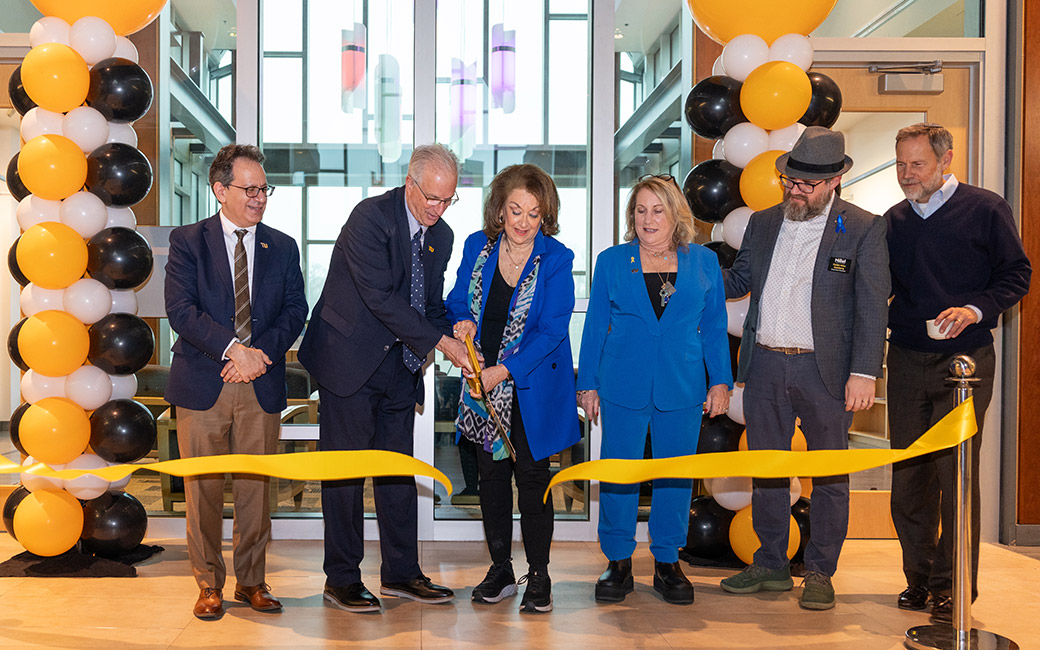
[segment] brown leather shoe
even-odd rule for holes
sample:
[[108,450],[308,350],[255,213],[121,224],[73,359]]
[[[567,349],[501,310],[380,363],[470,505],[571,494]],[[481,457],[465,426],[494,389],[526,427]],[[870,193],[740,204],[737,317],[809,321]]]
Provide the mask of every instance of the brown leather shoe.
[[234,596],[236,600],[248,603],[254,610],[264,612],[272,612],[282,610],[282,605],[270,592],[270,586],[265,583],[262,583],[256,586],[247,587],[237,584],[235,589]]
[[198,599],[193,609],[194,615],[200,619],[218,619],[222,617],[224,613],[222,594],[221,589],[207,588],[202,588]]

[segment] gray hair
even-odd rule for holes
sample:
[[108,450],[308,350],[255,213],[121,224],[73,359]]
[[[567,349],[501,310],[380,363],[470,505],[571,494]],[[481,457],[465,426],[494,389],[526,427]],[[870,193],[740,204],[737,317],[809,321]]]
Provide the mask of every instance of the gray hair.
[[227,187],[234,179],[233,172],[234,162],[240,158],[250,160],[263,166],[265,156],[256,145],[230,144],[220,149],[210,167],[209,172],[209,183],[211,187],[218,182]]
[[453,171],[457,178],[459,171],[459,162],[457,157],[450,149],[438,143],[415,146],[409,162],[408,169],[408,175],[421,182],[427,166],[433,166],[445,171]]
[[937,159],[941,159],[946,152],[953,149],[953,141],[952,134],[940,124],[922,122],[900,129],[896,136],[896,144],[904,140],[919,137],[927,137],[930,145]]

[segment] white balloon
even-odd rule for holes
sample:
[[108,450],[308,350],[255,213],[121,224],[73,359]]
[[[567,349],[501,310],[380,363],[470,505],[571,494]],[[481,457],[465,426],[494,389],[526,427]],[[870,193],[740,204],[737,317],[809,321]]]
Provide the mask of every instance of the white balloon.
[[720,506],[735,512],[751,505],[753,485],[752,477],[719,477],[705,481],[712,496]]
[[742,398],[744,390],[744,386],[735,386],[731,392],[729,408],[727,415],[731,420],[740,424],[746,424],[745,419]]
[[[29,492],[33,492],[37,490],[59,490],[63,488],[64,480],[59,478],[50,478],[39,476],[35,474],[24,472],[20,474],[20,482]],[[32,456],[28,456],[22,464],[22,466],[27,467],[38,463]],[[64,464],[57,464],[53,465],[49,465],[50,469],[59,470],[64,469]]]
[[799,479],[795,477],[790,478],[790,505],[793,506],[797,502],[801,495],[801,484]]
[[746,206],[742,206],[731,211],[724,219],[723,237],[726,244],[735,249],[739,250],[741,246],[743,236],[753,211]]
[[135,215],[131,209],[127,207],[121,207],[107,206],[108,217],[105,228],[120,227],[124,227],[132,229],[136,229],[137,224]]
[[34,138],[44,134],[57,135],[62,135],[63,114],[46,110],[37,106],[29,110],[22,119],[20,126],[20,134],[23,141],[28,142]]
[[712,227],[710,234],[710,238],[712,242],[724,242],[724,228],[722,223],[715,223]]
[[767,131],[749,122],[744,122],[734,126],[727,131],[723,139],[726,160],[740,168],[744,168],[752,159],[768,150],[769,136]]
[[62,127],[62,134],[77,144],[85,154],[91,153],[98,147],[107,142],[109,137],[109,124],[103,115],[95,109],[87,106],[81,106],[69,111],[64,117]]
[[132,374],[128,375],[108,375],[112,385],[112,393],[110,399],[131,399],[136,395],[138,384],[136,376]]
[[[108,490],[109,482],[93,474],[84,474],[73,479],[65,479],[64,484],[64,489],[77,498],[83,500],[90,500],[102,495]],[[108,462],[94,454],[85,453],[66,464],[64,469],[75,469],[88,470],[108,467]]]
[[60,218],[60,201],[46,200],[31,194],[20,201],[16,210],[16,218],[20,228],[24,231],[35,225],[46,222],[57,222]]
[[87,325],[95,323],[110,313],[112,305],[112,295],[110,290],[98,280],[88,278],[84,278],[75,282],[64,290],[63,309]]
[[813,63],[814,50],[808,38],[802,34],[788,33],[776,39],[769,48],[769,61],[787,61],[796,65],[806,72]]
[[722,54],[714,61],[711,72],[712,76],[724,76],[727,74],[722,59]]
[[769,47],[761,37],[753,34],[743,34],[733,38],[725,45],[722,55],[722,63],[727,75],[742,82],[749,76],[752,71],[769,60]]
[[22,396],[25,401],[32,404],[42,399],[52,397],[65,397],[66,376],[52,377],[40,374],[30,369],[22,376],[20,384]]
[[138,301],[136,296],[136,292],[132,289],[124,290],[110,290],[111,300],[111,307],[108,313],[123,313],[136,314],[138,310]]
[[74,22],[71,26],[69,34],[69,45],[80,54],[88,65],[92,65],[112,56],[116,48],[116,36],[111,26],[104,20],[95,16],[86,16]]
[[724,139],[720,139],[715,142],[712,151],[712,159],[725,159]]
[[67,22],[60,18],[52,16],[45,16],[39,20],[31,27],[29,35],[30,46],[34,48],[42,44],[51,43],[69,44],[70,26]]
[[[730,335],[738,337],[742,336],[744,322],[746,318],[750,300],[750,296],[746,296],[737,300],[727,300],[726,305],[727,313],[728,317],[727,330]],[[726,232],[725,224],[722,232]]]
[[136,148],[138,143],[138,137],[131,123],[113,122],[108,122],[108,143],[122,143],[127,144]]
[[65,382],[65,396],[87,410],[93,410],[108,402],[112,397],[113,387],[109,375],[99,368],[85,364],[69,375]]
[[805,125],[797,122],[787,127],[769,132],[769,141],[768,150],[790,151],[806,129]]
[[112,56],[131,60],[135,63],[139,63],[139,55],[136,46],[127,38],[123,36],[117,36],[115,50]]
[[[130,481],[132,475],[128,474],[127,476],[122,479],[112,482],[109,485],[108,491],[112,492],[125,490]],[[121,463],[110,463],[107,465],[112,466],[116,465]]]
[[88,239],[96,234],[106,226],[108,219],[107,207],[97,195],[84,191],[80,191],[63,200],[60,207],[60,221],[77,231],[83,238]]
[[64,289],[53,290],[45,289],[34,284],[30,283],[20,292],[19,301],[21,311],[28,317],[47,310],[63,310],[63,303]]

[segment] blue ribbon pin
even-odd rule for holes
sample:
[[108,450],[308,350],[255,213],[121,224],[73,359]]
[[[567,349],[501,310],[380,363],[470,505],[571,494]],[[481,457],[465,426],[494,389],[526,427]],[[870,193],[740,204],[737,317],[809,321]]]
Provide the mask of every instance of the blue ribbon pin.
[[837,221],[835,231],[837,233],[846,233],[846,228],[844,224],[844,217],[840,213],[837,217]]

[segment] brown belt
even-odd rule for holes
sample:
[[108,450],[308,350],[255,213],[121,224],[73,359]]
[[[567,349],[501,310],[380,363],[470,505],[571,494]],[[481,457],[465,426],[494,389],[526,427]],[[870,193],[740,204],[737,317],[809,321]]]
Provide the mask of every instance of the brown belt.
[[779,352],[788,355],[796,355],[814,353],[813,349],[800,348],[796,347],[772,347],[760,343],[756,343],[756,346],[775,352]]

